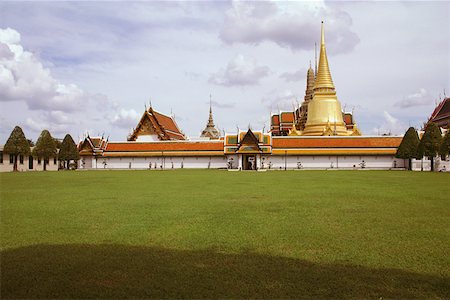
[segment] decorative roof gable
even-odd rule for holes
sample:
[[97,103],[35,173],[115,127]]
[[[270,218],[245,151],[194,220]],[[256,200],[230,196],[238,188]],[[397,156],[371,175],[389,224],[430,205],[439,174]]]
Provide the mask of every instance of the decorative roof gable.
[[240,142],[238,148],[238,152],[242,153],[243,152],[261,152],[261,148],[259,146],[259,141],[258,139],[253,132],[249,129]]
[[141,135],[156,135],[159,140],[186,140],[185,136],[181,132],[174,120],[170,117],[155,111],[151,107],[144,112],[138,124],[128,138],[128,141],[135,141]]

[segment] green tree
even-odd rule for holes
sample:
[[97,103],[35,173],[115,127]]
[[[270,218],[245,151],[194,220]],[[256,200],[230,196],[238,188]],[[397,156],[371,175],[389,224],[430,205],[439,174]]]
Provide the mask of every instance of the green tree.
[[445,159],[448,154],[449,156],[450,148],[450,129],[448,129],[442,141],[439,153],[440,154],[442,159]]
[[418,152],[420,157],[426,156],[430,159],[431,163],[431,171],[434,171],[434,159],[437,155],[439,151],[441,146],[441,142],[442,138],[440,128],[434,123],[429,123],[426,127],[425,131],[419,144],[419,150]]
[[408,170],[412,170],[412,166],[411,162],[412,158],[417,158],[418,154],[418,148],[420,141],[418,135],[416,131],[413,127],[410,127],[405,134],[397,150],[396,156],[397,158],[408,159]]
[[30,147],[28,142],[22,130],[19,126],[16,126],[11,133],[4,147],[4,152],[7,153],[14,155],[14,161],[13,170],[17,172],[17,160],[19,155],[21,155],[25,156],[30,154]]
[[61,143],[60,139],[54,138],[55,145],[57,149],[60,149],[61,147],[62,141]]
[[47,130],[43,130],[40,135],[32,152],[33,156],[42,158],[44,160],[43,167],[44,172],[45,170],[50,158],[55,156],[57,155],[57,151],[56,144],[49,131]]
[[59,160],[67,162],[66,163],[66,168],[69,169],[69,164],[71,160],[77,161],[79,158],[79,153],[76,145],[73,139],[70,134],[66,134],[61,145],[60,150],[58,155],[59,159]]

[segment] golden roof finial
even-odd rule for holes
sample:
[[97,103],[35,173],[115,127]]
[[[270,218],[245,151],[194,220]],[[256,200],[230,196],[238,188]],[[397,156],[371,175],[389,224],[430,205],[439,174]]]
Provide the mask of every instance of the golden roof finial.
[[323,91],[329,93],[331,88],[332,91],[334,91],[335,87],[332,80],[331,74],[329,68],[328,61],[326,53],[324,28],[324,24],[322,20],[321,37],[321,42],[319,62],[318,70],[316,76],[314,91],[318,90],[318,92]]
[[321,46],[324,45],[325,45],[324,30],[324,23],[325,22],[321,21]]

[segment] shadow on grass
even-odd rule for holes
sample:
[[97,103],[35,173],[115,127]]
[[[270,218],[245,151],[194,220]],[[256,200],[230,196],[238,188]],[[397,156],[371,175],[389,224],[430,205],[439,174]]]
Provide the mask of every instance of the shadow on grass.
[[333,264],[318,264],[294,259],[266,256],[252,253],[240,254],[222,254],[211,251],[185,251],[122,245],[35,245],[1,252],[1,298],[142,298],[146,297],[161,298],[287,298],[291,297],[318,298],[330,297],[337,298],[431,298],[436,297],[449,298],[450,283],[448,279],[412,273],[394,269],[371,269],[357,266]]

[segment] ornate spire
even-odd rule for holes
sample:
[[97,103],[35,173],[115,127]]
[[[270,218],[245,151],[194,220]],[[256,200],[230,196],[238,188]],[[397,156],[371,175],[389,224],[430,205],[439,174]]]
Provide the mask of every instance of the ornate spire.
[[212,97],[210,93],[209,113],[209,117],[207,125],[207,127],[212,127],[216,126],[214,124],[212,112]]
[[305,95],[304,100],[305,102],[309,102],[313,97],[314,88],[315,84],[315,75],[313,70],[310,64],[310,66],[307,72],[307,81]]
[[342,136],[346,136],[350,134],[345,125],[343,118],[341,106],[336,94],[335,87],[332,80],[326,53],[324,27],[323,21],[322,20],[321,36],[320,55],[318,69],[315,80],[312,100],[309,102],[307,112],[307,120],[302,134],[308,136],[333,135]]
[[210,94],[210,98],[209,117],[208,122],[205,129],[203,131],[201,135],[201,137],[208,137],[212,139],[217,139],[220,137],[220,133],[215,127],[214,120],[213,122],[212,107],[212,103],[211,96]]
[[324,25],[322,20],[321,35],[321,42],[319,62],[318,70],[316,76],[315,84],[314,89],[315,92],[325,92],[327,93],[334,92],[335,89],[329,68],[328,61],[326,53],[325,41],[324,30]]

